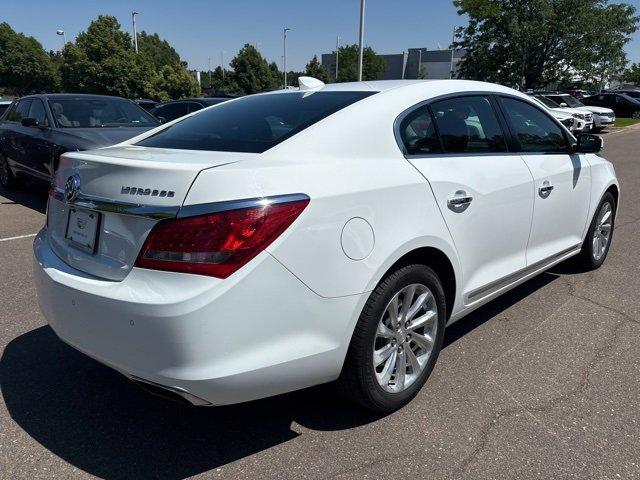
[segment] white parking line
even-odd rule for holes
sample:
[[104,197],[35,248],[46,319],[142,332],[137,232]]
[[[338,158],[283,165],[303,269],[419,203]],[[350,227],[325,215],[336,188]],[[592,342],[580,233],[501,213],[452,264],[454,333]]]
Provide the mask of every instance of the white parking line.
[[11,237],[4,238],[0,238],[0,242],[3,242],[13,240],[21,239],[26,238],[33,237],[37,235],[37,233],[32,233],[34,234],[29,234]]

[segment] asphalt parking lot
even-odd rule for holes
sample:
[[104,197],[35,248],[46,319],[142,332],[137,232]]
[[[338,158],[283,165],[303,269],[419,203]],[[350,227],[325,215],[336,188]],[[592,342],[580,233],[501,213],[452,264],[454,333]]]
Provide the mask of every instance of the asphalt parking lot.
[[621,183],[622,201],[609,257],[601,270],[583,274],[563,265],[534,279],[462,320],[447,331],[446,346],[427,385],[412,403],[396,413],[383,417],[362,411],[337,399],[329,385],[238,406],[204,409],[183,407],[144,393],[122,376],[62,344],[47,326],[37,307],[31,269],[31,237],[43,225],[47,186],[31,185],[29,192],[0,192],[0,392],[0,478],[180,478],[194,476],[201,478],[465,478],[473,479],[526,478],[627,479],[640,477],[640,365],[640,203],[640,129],[632,128],[605,134],[605,156],[614,162]]

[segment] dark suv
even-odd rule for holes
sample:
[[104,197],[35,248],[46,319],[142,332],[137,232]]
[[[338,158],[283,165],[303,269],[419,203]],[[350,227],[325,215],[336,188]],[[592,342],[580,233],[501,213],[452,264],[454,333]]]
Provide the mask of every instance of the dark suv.
[[639,100],[628,95],[625,93],[612,92],[608,93],[603,93],[584,98],[582,101],[585,105],[605,107],[612,109],[618,117],[623,117],[640,118],[640,102]]
[[188,114],[210,106],[218,104],[228,100],[233,97],[209,97],[205,98],[200,98],[184,99],[169,101],[158,104],[149,112],[162,122],[165,123],[181,117]]
[[131,101],[119,97],[73,94],[44,94],[27,96],[15,100],[0,119],[0,183],[5,189],[18,186],[22,176],[27,175],[49,181],[57,168],[60,155],[67,151],[92,149],[116,144],[140,134],[149,129],[159,125],[158,120]]

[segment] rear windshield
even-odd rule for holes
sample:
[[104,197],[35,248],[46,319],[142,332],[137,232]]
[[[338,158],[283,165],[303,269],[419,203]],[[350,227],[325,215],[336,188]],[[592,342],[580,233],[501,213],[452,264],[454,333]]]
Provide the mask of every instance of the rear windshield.
[[114,127],[152,127],[157,125],[158,121],[148,113],[130,100],[106,97],[102,98],[95,98],[79,97],[75,98],[63,97],[54,97],[48,100],[57,126],[61,128],[91,128]]
[[137,143],[142,146],[176,149],[261,153],[317,122],[345,107],[373,94],[375,92],[344,92],[321,92],[311,93],[295,92],[276,94],[255,95],[224,103],[178,122]]

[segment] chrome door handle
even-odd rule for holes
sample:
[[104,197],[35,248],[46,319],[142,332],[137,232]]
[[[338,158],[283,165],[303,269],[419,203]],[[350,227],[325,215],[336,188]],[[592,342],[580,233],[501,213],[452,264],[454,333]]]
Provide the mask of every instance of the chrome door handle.
[[548,183],[550,182],[546,181],[539,188],[539,194],[542,196],[548,196],[554,188],[554,186]]
[[457,191],[455,196],[451,197],[447,200],[447,204],[449,207],[460,208],[464,206],[469,205],[472,201],[474,197],[464,194],[460,195]]

